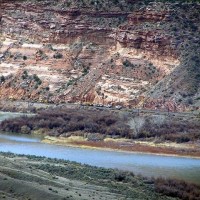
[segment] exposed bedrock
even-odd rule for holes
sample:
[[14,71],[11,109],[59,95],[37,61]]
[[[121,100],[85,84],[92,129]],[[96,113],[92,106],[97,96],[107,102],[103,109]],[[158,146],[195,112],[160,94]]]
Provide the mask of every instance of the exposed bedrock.
[[[150,4],[142,9],[135,8],[131,10],[126,10],[112,9],[108,11],[102,9],[96,10],[86,6],[82,7],[75,5],[66,7],[61,1],[54,5],[45,1],[34,3],[30,1],[7,1],[3,0],[0,6],[1,11],[0,18],[0,72],[1,76],[0,95],[0,99],[27,100],[58,103],[61,102],[84,102],[98,104],[104,104],[123,105],[131,107],[142,107],[152,109],[159,109],[182,110],[186,109],[188,105],[178,100],[183,97],[177,91],[164,96],[163,85],[169,90],[171,78],[180,66],[180,53],[176,47],[176,42],[171,34],[162,28],[165,24],[169,24],[172,20],[173,12],[168,4],[164,4],[160,5]],[[135,5],[137,1],[127,3]]]

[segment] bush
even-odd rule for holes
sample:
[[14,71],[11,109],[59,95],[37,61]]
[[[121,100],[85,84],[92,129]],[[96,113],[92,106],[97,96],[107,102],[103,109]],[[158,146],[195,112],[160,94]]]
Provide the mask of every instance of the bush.
[[189,200],[187,199],[194,200],[198,200],[200,197],[200,186],[193,184],[186,183],[185,181],[174,180],[170,179],[159,178],[154,181],[156,191],[165,195],[173,197],[182,199],[183,200]]
[[189,120],[187,121],[181,120],[174,118],[170,118],[165,120],[162,124],[159,124],[150,120],[146,119],[145,123],[138,133],[135,137],[138,138],[144,138],[157,137],[173,142],[181,143],[185,142],[194,141],[200,139],[200,124],[198,120]]
[[0,125],[0,129],[4,131],[15,132],[19,133],[22,132],[28,134],[33,130],[46,129],[46,133],[54,136],[58,136],[64,133],[69,133],[75,131],[81,131],[94,134],[94,136],[90,136],[91,140],[99,140],[103,139],[106,135],[126,137],[129,138],[131,137],[131,131],[125,120],[124,121],[117,115],[113,113],[106,111],[100,111],[98,112],[91,110],[59,109],[55,109],[53,110],[41,111],[38,115],[30,117],[22,117],[3,121]]
[[42,83],[42,82],[39,77],[35,74],[34,73],[33,78],[37,83],[39,85],[43,84]]
[[52,56],[56,59],[60,59],[64,57],[63,56],[62,54],[57,52],[57,53]]
[[0,83],[4,82],[5,81],[5,77],[2,75],[0,78]]
[[126,59],[127,60],[123,61],[123,65],[126,67],[129,67],[134,68],[136,66],[130,62],[130,61]]

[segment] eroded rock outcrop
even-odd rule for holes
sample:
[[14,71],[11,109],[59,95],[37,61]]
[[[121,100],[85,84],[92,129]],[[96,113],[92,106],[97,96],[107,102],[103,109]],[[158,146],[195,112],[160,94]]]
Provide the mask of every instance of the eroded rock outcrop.
[[[0,5],[1,9],[0,20],[1,25],[0,44],[0,74],[2,75],[0,89],[0,99],[20,99],[49,102],[88,102],[110,104],[120,104],[132,107],[142,106],[147,108],[166,107],[173,110],[174,106],[167,106],[166,101],[172,102],[168,104],[176,105],[176,109],[181,109],[183,108],[173,95],[168,98],[163,97],[162,93],[155,98],[148,92],[154,90],[159,82],[165,81],[167,76],[171,76],[180,64],[180,53],[174,44],[173,36],[164,30],[163,26],[172,20],[172,11],[168,4],[151,4],[141,9],[137,9],[137,1],[127,3],[126,5],[132,5],[134,9],[121,11],[117,8],[113,8],[109,11],[93,9],[93,7],[83,6],[73,4],[67,7],[60,0],[55,5],[50,2],[43,1],[35,3],[31,3],[31,1],[4,1]],[[159,101],[160,98],[165,98],[164,102]]]

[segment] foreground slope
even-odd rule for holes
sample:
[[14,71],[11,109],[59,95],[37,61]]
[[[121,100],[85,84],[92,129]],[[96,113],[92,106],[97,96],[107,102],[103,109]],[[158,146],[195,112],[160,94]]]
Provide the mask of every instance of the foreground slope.
[[[63,160],[50,159],[42,157],[28,156],[16,155],[8,153],[0,153],[0,199],[10,199],[14,200],[31,199],[61,199],[82,200],[86,199],[119,200],[126,200],[139,199],[143,200],[148,199],[170,200],[174,199],[198,199],[200,194],[199,191],[199,186],[194,185],[190,185],[184,182],[160,179],[152,180],[136,176],[129,172],[93,167]],[[181,191],[183,186],[185,188],[185,192]]]

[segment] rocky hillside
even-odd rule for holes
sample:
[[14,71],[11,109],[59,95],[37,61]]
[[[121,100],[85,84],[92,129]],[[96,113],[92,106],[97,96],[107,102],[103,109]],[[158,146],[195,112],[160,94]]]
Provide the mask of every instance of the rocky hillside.
[[200,5],[197,0],[190,3],[182,1],[166,1],[114,0],[84,0],[78,1],[66,0],[50,1],[40,0],[0,0],[0,99],[22,100],[59,103],[64,102],[84,102],[96,104],[105,104],[122,105],[132,107],[142,107],[150,109],[168,109],[173,111],[191,109],[200,109],[200,13]]

